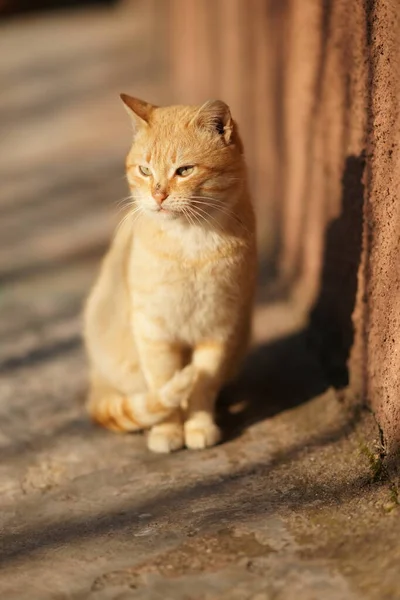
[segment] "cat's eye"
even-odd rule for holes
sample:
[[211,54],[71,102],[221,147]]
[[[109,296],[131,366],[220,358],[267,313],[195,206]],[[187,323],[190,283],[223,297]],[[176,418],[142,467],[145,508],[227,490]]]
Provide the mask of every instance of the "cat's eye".
[[181,177],[186,177],[191,174],[192,174],[194,170],[194,166],[190,166],[183,166],[179,168],[176,170],[176,174]]
[[151,174],[151,170],[147,167],[143,166],[139,166],[139,170],[142,175],[146,176],[150,176]]

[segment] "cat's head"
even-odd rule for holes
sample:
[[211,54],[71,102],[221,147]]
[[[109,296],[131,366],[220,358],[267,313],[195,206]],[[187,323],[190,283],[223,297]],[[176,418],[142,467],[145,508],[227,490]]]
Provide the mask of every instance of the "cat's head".
[[193,224],[210,223],[225,219],[234,214],[234,207],[244,182],[245,172],[242,145],[228,106],[220,100],[208,101],[201,106],[181,106],[157,107],[122,93],[121,97],[132,120],[134,137],[132,146],[126,161],[127,176],[133,199],[138,210],[162,220],[180,219]]

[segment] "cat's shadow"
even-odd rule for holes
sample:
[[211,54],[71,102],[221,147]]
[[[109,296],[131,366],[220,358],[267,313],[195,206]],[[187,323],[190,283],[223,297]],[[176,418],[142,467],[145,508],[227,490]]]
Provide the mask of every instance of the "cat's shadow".
[[270,418],[281,412],[295,407],[324,392],[329,387],[317,360],[309,348],[308,329],[305,330],[254,348],[249,354],[240,375],[236,381],[221,392],[217,405],[217,420],[223,431],[225,440],[237,437],[251,424]]
[[349,382],[348,360],[354,340],[353,312],[355,307],[362,246],[365,156],[363,152],[358,156],[347,156],[342,179],[341,213],[326,228],[319,295],[309,315],[309,323],[299,332],[255,348],[249,355],[239,380],[221,393],[217,407],[218,420],[227,438],[236,437],[244,429],[253,423],[269,418],[280,412],[293,408],[324,392],[330,385],[337,390],[345,389]]

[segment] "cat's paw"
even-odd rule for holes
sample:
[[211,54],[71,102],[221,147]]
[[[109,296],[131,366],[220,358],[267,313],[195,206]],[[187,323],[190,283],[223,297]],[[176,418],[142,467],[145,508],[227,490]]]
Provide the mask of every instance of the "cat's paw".
[[185,403],[188,399],[193,389],[196,378],[196,370],[193,365],[188,365],[181,370],[176,372],[172,379],[164,385],[160,392],[164,405],[170,407],[178,407]]
[[186,422],[184,426],[185,446],[190,449],[202,449],[216,445],[221,439],[221,431],[211,418],[200,418],[194,417]]
[[150,450],[157,453],[169,453],[183,448],[184,444],[184,437],[183,426],[179,424],[165,424],[167,423],[153,426],[148,435],[147,440],[147,445]]

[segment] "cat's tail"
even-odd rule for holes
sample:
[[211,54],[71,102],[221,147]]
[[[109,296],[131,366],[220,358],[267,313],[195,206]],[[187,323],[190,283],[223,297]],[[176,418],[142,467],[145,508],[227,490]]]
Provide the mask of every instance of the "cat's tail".
[[126,395],[121,394],[117,391],[107,386],[93,382],[88,401],[88,410],[93,420],[103,426],[116,431],[135,431],[147,428],[162,421],[185,402],[187,402],[195,384],[195,367],[189,365],[175,374],[160,390]]

